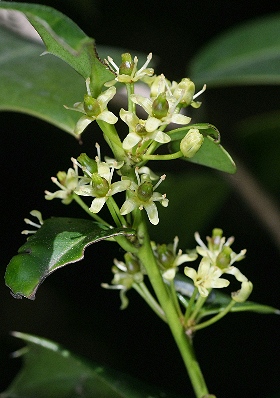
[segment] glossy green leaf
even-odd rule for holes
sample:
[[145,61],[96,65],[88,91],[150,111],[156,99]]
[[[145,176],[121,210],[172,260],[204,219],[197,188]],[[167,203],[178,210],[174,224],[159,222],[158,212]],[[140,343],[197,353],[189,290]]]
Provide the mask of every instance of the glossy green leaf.
[[[80,113],[65,109],[63,105],[72,107],[74,103],[83,100],[86,88],[84,79],[67,64],[60,59],[51,55],[40,56],[44,50],[44,46],[38,42],[34,42],[26,39],[0,26],[0,110],[5,111],[12,111],[25,113],[44,120],[69,133],[76,137],[73,132],[76,124],[81,115]],[[105,58],[109,55],[118,63],[120,62],[120,56],[124,49],[106,47],[101,45],[98,49],[100,57]],[[138,52],[137,55],[141,64],[145,62],[145,56]]]
[[95,50],[95,46],[94,39],[89,37],[69,18],[60,12],[50,7],[44,5],[2,1],[0,4],[0,9],[18,11],[22,12],[37,31],[46,45],[46,51],[60,58],[67,63],[85,79],[91,77],[91,87],[93,95],[96,96],[100,93],[103,83],[115,77],[99,59]]
[[80,76],[68,65],[57,58],[50,55],[40,56],[44,50],[43,45],[26,40],[5,29],[0,27],[0,33],[1,37],[0,44],[0,110],[5,110],[25,113],[42,119],[73,135],[74,128],[81,115],[77,112],[66,110],[63,105],[73,106],[74,103],[82,100],[86,90],[84,79]]
[[77,397],[90,398],[94,397],[99,398],[161,398],[165,397],[174,398],[180,398],[172,393],[166,393],[159,389],[150,386],[115,370],[110,369],[106,367],[84,361],[57,344],[53,342],[39,337],[18,332],[13,332],[14,336],[21,339],[28,344],[26,348],[19,351],[18,354],[23,354],[24,364],[21,370],[7,390],[0,395],[1,398],[40,398],[62,398]]
[[[194,163],[213,168],[217,170],[233,174],[236,172],[236,168],[235,164],[233,160],[229,154],[219,143],[219,134],[217,130],[214,126],[206,124],[201,125],[194,125],[186,127],[181,128],[172,132],[172,136],[177,137],[181,139],[186,135],[190,128],[197,126],[203,126],[203,128],[197,127],[200,131],[205,137],[202,145],[196,154],[191,158],[182,158],[180,159]],[[175,141],[170,144],[171,152],[177,152],[180,148],[180,141]]]
[[171,138],[171,141],[174,141],[183,139],[188,132],[189,130],[194,128],[199,130],[202,135],[211,137],[215,140],[216,144],[220,142],[220,135],[219,131],[214,125],[207,123],[199,123],[195,124],[189,125],[169,131],[169,134]]
[[43,226],[34,234],[30,236],[27,241],[19,250],[17,255],[12,258],[6,269],[5,278],[6,285],[10,288],[14,297],[18,298],[25,297],[33,300],[38,287],[48,275],[57,269],[71,263],[79,261],[84,258],[84,251],[87,246],[98,241],[119,235],[133,235],[133,230],[115,229],[110,229],[90,220],[66,218],[58,218],[45,219]]
[[222,34],[207,45],[195,56],[190,65],[190,74],[197,85],[206,83],[208,87],[227,85],[270,84],[280,84],[280,37],[279,33],[280,19],[280,14],[276,14],[247,22],[228,31]]

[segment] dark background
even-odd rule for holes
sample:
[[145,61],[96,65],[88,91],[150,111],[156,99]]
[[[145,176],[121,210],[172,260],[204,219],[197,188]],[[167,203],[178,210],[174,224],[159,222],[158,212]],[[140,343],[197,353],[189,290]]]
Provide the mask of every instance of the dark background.
[[[110,258],[105,242],[87,249],[84,262],[71,265],[51,275],[39,289],[35,301],[15,300],[4,285],[0,284],[1,307],[0,342],[0,390],[6,388],[18,369],[20,361],[9,359],[9,353],[22,345],[9,336],[11,329],[40,335],[58,342],[77,353],[99,362],[129,373],[143,380],[187,396],[193,396],[184,368],[166,326],[151,313],[134,292],[129,292],[130,306],[124,311],[120,311],[117,293],[100,289],[100,283],[111,281],[112,256],[123,257],[117,247],[110,246]],[[158,54],[157,72],[163,72],[170,80],[184,77],[188,63],[201,47],[218,34],[249,19],[280,11],[279,2],[247,3],[236,1],[202,1],[150,2],[70,1],[55,0],[43,2],[62,11],[80,25],[87,34],[95,38],[97,43]],[[6,265],[25,239],[19,232],[25,228],[23,220],[31,209],[40,209],[45,219],[51,216],[71,216],[72,208],[60,205],[59,201],[45,202],[43,193],[45,189],[53,189],[50,179],[59,169],[68,169],[70,157],[79,155],[81,148],[71,136],[29,116],[3,112],[0,116],[2,136],[2,186],[1,205],[2,246],[1,273],[4,277]],[[195,336],[195,347],[210,390],[219,397],[280,397],[279,374],[279,318],[271,315],[248,314],[234,314]],[[215,215],[200,235],[210,234],[213,227],[223,227],[226,236],[236,235],[235,248],[237,252],[245,246],[248,250],[245,274],[255,283],[252,300],[279,307],[279,251],[263,226],[237,195],[232,193],[228,201]],[[223,133],[223,143],[227,144],[247,162],[253,172],[258,160],[237,145],[231,128],[241,117],[253,115],[265,108],[279,109],[279,87],[234,87],[225,89],[210,89],[206,94],[207,120],[218,126]],[[275,184],[272,194],[279,198],[279,185]],[[84,216],[78,208],[75,217]],[[85,134],[85,144],[92,139]],[[194,242],[187,242],[193,248]]]

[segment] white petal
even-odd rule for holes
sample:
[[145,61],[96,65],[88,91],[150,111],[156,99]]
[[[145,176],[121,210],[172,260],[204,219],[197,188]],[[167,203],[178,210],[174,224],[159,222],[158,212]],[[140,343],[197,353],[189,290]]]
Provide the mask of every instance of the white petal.
[[149,220],[153,225],[157,225],[159,223],[158,212],[156,205],[153,202],[151,203],[144,204],[144,207],[147,213]]
[[149,136],[157,142],[163,143],[167,143],[171,141],[171,139],[169,135],[161,131],[157,131],[157,132],[152,134],[152,136]]
[[120,110],[120,117],[131,129],[135,129],[136,126],[139,122],[139,118],[133,113],[129,111],[127,111],[122,108]]
[[97,168],[98,166],[98,174],[102,177],[109,181],[109,180],[111,176],[110,169],[108,164],[104,162],[99,162]]
[[121,180],[123,181],[119,181],[112,184],[110,188],[110,195],[114,195],[116,193],[124,191],[128,189],[130,185],[130,180]]
[[176,114],[174,113],[171,118],[171,122],[175,123],[176,124],[180,124],[184,125],[185,124],[189,124],[191,120],[191,118],[181,114]]
[[101,197],[103,198],[95,198],[92,202],[91,206],[90,206],[89,210],[94,213],[98,213],[101,210],[105,203],[107,198],[105,197]]
[[93,190],[91,186],[79,186],[81,187],[77,187],[74,192],[78,195],[85,196],[95,196]]
[[139,95],[134,94],[130,96],[130,99],[135,103],[139,105],[150,115],[152,114],[152,101],[148,98],[144,97],[140,95]]
[[197,273],[195,269],[190,267],[185,267],[184,270],[184,274],[194,281],[195,282],[197,278]]
[[125,139],[124,139],[123,143],[123,147],[125,150],[129,150],[133,148],[140,140],[141,142],[141,137],[139,136],[135,133],[129,133]]
[[244,282],[248,281],[248,278],[244,275],[241,273],[239,269],[233,266],[232,266],[227,269],[226,269],[225,273],[228,274],[234,275],[236,279],[240,282]]
[[158,128],[161,124],[161,121],[158,119],[154,117],[149,117],[146,122],[145,127],[147,132],[153,132],[158,129]]
[[107,90],[102,93],[98,96],[97,100],[102,110],[104,110],[107,106],[108,102],[113,98],[116,93],[116,88],[113,86]]
[[75,127],[74,132],[75,135],[80,135],[84,130],[91,122],[95,120],[95,118],[93,117],[89,117],[85,115],[78,120],[78,121]]
[[134,200],[130,199],[127,199],[122,206],[120,210],[120,214],[123,215],[125,215],[129,213],[135,209],[137,205],[137,204]]
[[98,120],[102,120],[108,123],[109,124],[115,124],[118,120],[118,118],[111,112],[107,110],[102,111],[97,117]]

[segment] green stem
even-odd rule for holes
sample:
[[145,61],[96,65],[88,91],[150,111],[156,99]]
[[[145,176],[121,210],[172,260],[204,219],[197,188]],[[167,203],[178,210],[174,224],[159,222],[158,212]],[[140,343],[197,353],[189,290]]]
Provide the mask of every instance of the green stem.
[[110,147],[114,155],[115,159],[119,161],[123,161],[126,157],[125,151],[124,150],[122,146],[122,143],[116,130],[115,126],[101,120],[97,120],[97,122],[104,135],[104,138]]
[[150,243],[150,239],[144,219],[143,219],[139,226],[139,239],[142,244],[139,250],[138,255],[141,262],[145,265],[147,273],[160,305],[165,313],[166,319],[183,360],[187,370],[197,398],[200,398],[209,393],[202,373],[199,365],[196,359],[190,338],[187,336],[178,316],[173,303],[170,299],[168,291],[157,265]]
[[180,151],[176,152],[171,154],[157,155],[148,155],[146,154],[142,155],[142,159],[145,160],[171,160],[179,158],[183,156],[182,152]]
[[73,199],[80,205],[83,210],[85,210],[87,214],[88,214],[98,222],[99,222],[102,224],[110,227],[111,225],[105,221],[100,217],[96,214],[91,212],[89,209],[89,208],[82,199],[78,195],[74,193],[73,195]]
[[166,322],[166,318],[164,313],[161,307],[160,306],[151,294],[144,282],[142,282],[138,284],[133,284],[133,287],[146,302],[155,313],[165,322]]
[[185,315],[185,319],[184,324],[187,325],[195,300],[198,292],[198,288],[195,288],[189,301],[187,309]]
[[192,327],[191,328],[192,332],[193,331],[199,330],[211,325],[219,320],[227,314],[232,308],[236,302],[233,299],[224,310],[218,314],[207,321],[203,322]]
[[200,310],[204,304],[207,299],[207,297],[205,297],[199,296],[199,297],[194,307],[194,309],[189,318],[188,319],[188,323],[190,324],[194,321],[198,314]]

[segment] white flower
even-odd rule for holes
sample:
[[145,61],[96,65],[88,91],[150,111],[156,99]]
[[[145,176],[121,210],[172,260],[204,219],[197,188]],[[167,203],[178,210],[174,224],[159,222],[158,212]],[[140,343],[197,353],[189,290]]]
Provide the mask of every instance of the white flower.
[[50,200],[57,198],[62,199],[62,204],[70,204],[73,199],[73,194],[79,183],[78,168],[74,163],[74,169],[70,168],[68,169],[67,173],[63,171],[59,171],[57,174],[57,178],[52,176],[51,181],[56,184],[60,189],[53,193],[46,190],[45,193],[45,199]]
[[90,123],[96,120],[101,120],[106,122],[110,124],[115,124],[118,119],[112,112],[108,111],[107,106],[108,102],[113,98],[116,93],[116,88],[112,87],[101,93],[96,99],[92,97],[89,85],[90,85],[90,79],[87,77],[86,82],[87,94],[85,94],[83,102],[76,102],[72,108],[65,105],[63,106],[67,109],[76,111],[80,112],[84,114],[78,121],[75,127],[74,132],[77,136],[81,136],[80,135]]
[[199,294],[203,297],[207,297],[209,294],[209,289],[216,288],[221,288],[225,287],[229,285],[229,281],[220,277],[223,273],[221,269],[213,265],[211,260],[207,257],[203,257],[200,263],[197,271],[190,267],[185,267],[184,271],[185,275],[192,279],[194,283],[194,286],[198,288]]
[[148,53],[147,60],[141,68],[137,71],[138,59],[135,55],[133,62],[130,53],[126,53],[122,55],[122,63],[120,67],[117,66],[111,57],[108,56],[108,62],[106,59],[108,65],[113,67],[117,77],[113,80],[105,83],[105,87],[110,87],[118,82],[125,83],[132,83],[136,82],[146,76],[152,76],[155,71],[151,68],[146,68],[150,62],[152,58],[152,53]]
[[153,186],[149,176],[146,174],[142,175],[141,182],[139,176],[137,168],[135,170],[138,183],[137,185],[133,180],[130,184],[129,190],[132,191],[132,195],[125,201],[120,210],[121,215],[125,215],[131,212],[137,208],[141,210],[145,209],[147,213],[149,220],[153,225],[157,225],[159,223],[158,212],[155,202],[160,202],[164,207],[168,207],[168,199],[166,199],[166,195],[163,195],[158,192],[154,191],[165,178],[166,176],[164,175],[160,177],[160,181],[154,186]]
[[76,161],[76,164],[82,168],[83,170],[89,177],[88,179],[84,178],[90,183],[87,185],[81,185],[76,188],[75,193],[82,196],[90,196],[95,197],[92,202],[89,210],[94,213],[98,213],[102,208],[109,197],[117,193],[124,191],[128,189],[130,185],[130,180],[123,180],[112,183],[112,180],[114,169],[118,169],[123,166],[123,162],[118,162],[114,159],[109,158],[106,162],[101,162],[100,157],[100,148],[98,144],[96,144],[98,155],[96,158],[97,166],[97,173],[92,173],[88,170],[84,168]]
[[149,140],[153,140],[160,143],[167,143],[171,141],[171,139],[169,135],[159,130],[155,129],[149,125],[147,127],[147,123],[145,120],[139,119],[135,113],[127,111],[122,108],[120,111],[120,116],[123,121],[128,125],[130,132],[126,137],[123,142],[123,148],[126,150],[130,150],[136,145],[140,142],[143,142]]
[[147,131],[154,131],[160,127],[160,126],[170,124],[168,123],[173,123],[182,125],[189,124],[192,118],[175,112],[177,106],[179,102],[179,100],[175,102],[171,101],[167,95],[166,100],[168,103],[168,109],[165,116],[159,118],[154,116],[155,112],[154,110],[155,106],[155,102],[158,97],[154,99],[147,98],[136,94],[129,96],[134,103],[139,105],[147,112],[149,116],[146,122],[145,126]]
[[179,239],[176,235],[173,244],[167,244],[157,245],[153,242],[151,242],[153,251],[158,263],[158,264],[162,271],[163,278],[169,281],[173,280],[175,276],[179,266],[185,262],[188,262],[196,260],[198,254],[194,253],[183,253],[180,248],[177,252],[178,247]]
[[231,237],[226,240],[226,238],[222,236],[223,231],[217,228],[213,230],[212,238],[208,237],[207,236],[208,246],[205,245],[203,241],[202,241],[198,232],[195,233],[195,240],[199,244],[196,248],[197,253],[204,257],[208,257],[216,267],[220,268],[223,273],[234,275],[236,279],[240,282],[249,280],[239,271],[239,269],[232,265],[234,262],[242,260],[245,257],[246,249],[241,250],[239,254],[236,254],[230,247],[234,241],[234,237]]

